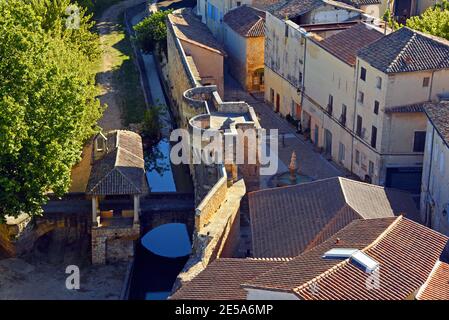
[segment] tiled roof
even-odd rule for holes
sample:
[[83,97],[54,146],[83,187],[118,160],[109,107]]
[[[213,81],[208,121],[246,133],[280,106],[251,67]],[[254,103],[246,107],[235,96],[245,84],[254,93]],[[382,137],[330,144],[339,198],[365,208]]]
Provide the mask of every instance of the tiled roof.
[[170,299],[193,300],[225,300],[246,299],[246,291],[240,285],[245,282],[250,280],[256,277],[260,274],[268,271],[284,263],[284,260],[267,260],[245,259],[223,258],[214,261],[198,275],[189,282],[184,285],[170,297]]
[[431,104],[433,103],[426,104],[424,107],[426,113],[432,124],[435,128],[443,140],[449,148],[449,102],[440,102],[442,103]]
[[385,113],[417,113],[424,112],[424,106],[423,108],[424,103],[416,103],[418,104],[413,104],[400,106],[386,107],[385,109]]
[[355,66],[357,52],[365,46],[383,37],[382,33],[374,29],[370,28],[366,25],[360,22],[359,24],[340,32],[316,43],[344,62],[352,66]]
[[285,0],[268,7],[267,11],[278,17],[283,19],[287,17],[287,18],[292,19],[308,12],[325,4],[322,0]]
[[179,9],[168,15],[168,19],[172,26],[176,36],[182,40],[210,50],[223,55],[226,55],[222,45],[216,40],[206,25],[201,22],[193,13],[191,9],[187,8]]
[[416,298],[419,300],[449,300],[449,264],[439,261],[438,261],[429,277],[418,293]]
[[400,214],[417,216],[417,209],[411,196],[404,192],[368,184],[348,179],[337,177],[293,186],[269,189],[249,193],[249,202],[252,232],[253,252],[253,257],[293,257],[319,244],[355,219],[367,219],[389,217]]
[[265,29],[265,12],[245,5],[243,5],[229,11],[224,17],[224,22],[232,29],[239,34],[244,37],[263,37]]
[[392,73],[409,72],[438,69],[449,68],[449,42],[445,40],[431,36],[418,32],[406,27],[404,27],[398,30],[365,47],[359,51],[358,56],[369,63],[375,68],[386,73]]
[[368,5],[380,4],[383,2],[380,0],[340,0],[340,1],[351,5],[357,7]]
[[86,189],[86,194],[99,195],[118,195],[139,194],[144,193],[146,181],[144,167],[142,139],[139,135],[130,131],[120,130],[117,130],[106,133],[107,143],[107,151],[105,155],[93,163],[88,183]]
[[[435,263],[439,258],[448,240],[448,237],[403,217],[378,219],[356,220],[320,245],[268,272],[264,273],[243,285],[245,287],[290,292],[294,292],[300,299],[323,300],[354,299],[383,300],[406,299],[412,297],[425,282],[432,270]],[[372,274],[367,273],[348,259],[326,259],[322,257],[324,253],[333,248],[351,248],[360,250],[379,263],[379,272],[380,286],[376,288],[366,286]]]

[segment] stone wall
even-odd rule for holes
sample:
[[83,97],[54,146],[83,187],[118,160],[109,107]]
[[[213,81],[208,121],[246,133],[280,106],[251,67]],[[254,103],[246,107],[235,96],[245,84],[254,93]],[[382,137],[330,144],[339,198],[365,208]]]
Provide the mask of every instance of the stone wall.
[[92,228],[92,264],[104,264],[110,262],[127,261],[134,256],[134,241],[140,237],[140,225],[134,223],[132,227],[96,227]]
[[15,219],[11,219],[5,224],[0,224],[0,248],[6,256],[12,257],[24,255],[32,251],[37,240],[46,234],[53,231],[63,231],[62,237],[69,242],[89,236],[89,232],[91,224],[90,219],[90,215],[86,214],[48,214],[43,217],[30,218],[28,215],[24,214]]

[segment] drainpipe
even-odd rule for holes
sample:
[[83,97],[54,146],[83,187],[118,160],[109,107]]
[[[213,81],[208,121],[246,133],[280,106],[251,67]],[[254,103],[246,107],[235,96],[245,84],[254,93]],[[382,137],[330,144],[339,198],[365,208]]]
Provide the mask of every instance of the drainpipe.
[[[433,161],[434,138],[435,133],[435,129],[432,125],[432,130],[431,147],[429,163],[429,170],[427,179],[427,183],[426,198],[429,193],[430,195],[430,184],[431,176]],[[426,207],[425,208],[425,220],[424,222],[426,226],[431,227],[431,217],[429,212],[427,209],[427,199],[425,199],[424,198]]]
[[[301,96],[300,100],[301,106],[301,110],[303,113],[304,107],[303,108],[304,95],[305,88],[306,70],[306,57],[307,51],[306,51],[308,39],[307,34],[304,34],[304,45],[303,62],[302,79],[302,83],[300,84],[301,88]],[[303,118],[301,114],[301,122]],[[300,126],[303,127],[304,129],[304,126]],[[310,130],[312,129],[310,128],[309,128]]]
[[433,82],[435,71],[434,69],[432,72],[432,75],[431,76],[429,88],[428,101],[431,101],[432,92],[433,86]]
[[355,128],[357,116],[357,96],[358,90],[359,70],[359,60],[357,60],[356,67],[356,77],[354,103],[354,109],[353,122],[351,140],[351,173],[353,173],[354,153],[354,141],[355,137],[354,136],[355,132]]

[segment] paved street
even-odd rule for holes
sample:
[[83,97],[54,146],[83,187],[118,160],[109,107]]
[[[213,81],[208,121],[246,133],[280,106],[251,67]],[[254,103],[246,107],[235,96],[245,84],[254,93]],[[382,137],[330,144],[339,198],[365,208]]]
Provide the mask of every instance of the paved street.
[[[271,107],[267,103],[263,102],[263,95],[259,94],[256,96],[251,95],[243,90],[240,86],[229,74],[225,74],[225,101],[238,100],[245,101],[254,108],[259,119],[261,126],[266,129],[278,129],[279,135],[279,149],[278,153],[279,159],[278,173],[287,171],[290,161],[292,152],[295,151],[297,156],[297,161],[299,169],[302,173],[316,179],[320,179],[343,175],[344,173],[332,163],[327,160],[320,154],[314,151],[313,146],[310,141],[306,141],[302,135],[296,133],[296,129],[288,122],[273,111]],[[266,183],[268,179],[265,177],[261,182],[261,188],[267,187]],[[282,143],[281,135],[284,135],[284,146]]]

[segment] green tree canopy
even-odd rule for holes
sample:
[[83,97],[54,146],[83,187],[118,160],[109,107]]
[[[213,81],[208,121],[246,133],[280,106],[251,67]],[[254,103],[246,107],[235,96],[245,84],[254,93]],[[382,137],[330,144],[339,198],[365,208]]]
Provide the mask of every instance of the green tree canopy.
[[444,0],[434,6],[427,9],[421,16],[413,17],[409,18],[406,23],[407,26],[413,29],[449,40],[449,0]]
[[167,10],[165,11],[159,11],[152,14],[146,18],[136,25],[134,27],[136,34],[135,38],[140,46],[144,52],[149,52],[154,49],[154,45],[158,42],[164,41],[167,36],[166,24],[165,23],[167,17],[173,10]]
[[[46,193],[51,192],[61,195],[69,189],[71,168],[80,158],[83,143],[96,131],[96,123],[101,114],[102,109],[96,97],[95,76],[92,70],[98,46],[89,33],[88,18],[81,18],[87,24],[76,30],[66,30],[63,24],[64,16],[59,11],[53,15],[46,5],[54,3],[64,5],[69,1],[37,1],[9,0],[0,2],[0,102],[0,222],[8,215],[15,216],[23,212],[33,215],[41,213],[41,205],[47,200]],[[92,39],[85,44],[82,39]]]

